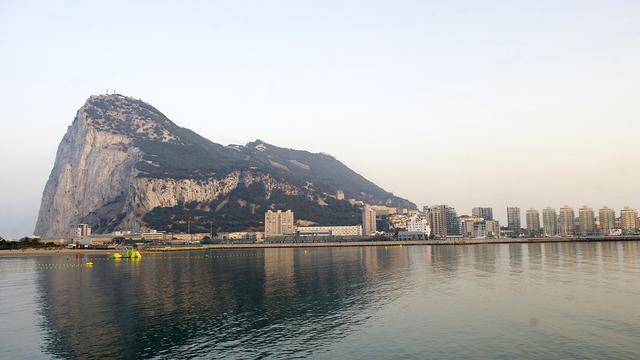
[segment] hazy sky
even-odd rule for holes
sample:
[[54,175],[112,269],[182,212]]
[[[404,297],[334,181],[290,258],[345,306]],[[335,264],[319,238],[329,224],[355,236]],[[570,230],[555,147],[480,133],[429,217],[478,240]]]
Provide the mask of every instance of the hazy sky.
[[53,163],[57,146],[78,109],[89,95],[113,89],[151,103],[175,122],[219,143],[244,143],[259,138],[275,145],[331,154],[382,187],[419,204],[446,203],[456,207],[461,215],[477,205],[492,206],[499,219],[504,221],[506,205],[526,207],[600,205],[639,207],[640,93],[640,1],[512,1],[205,1],[201,2],[117,1],[1,1],[0,6],[0,236],[17,237],[33,231],[42,192]]

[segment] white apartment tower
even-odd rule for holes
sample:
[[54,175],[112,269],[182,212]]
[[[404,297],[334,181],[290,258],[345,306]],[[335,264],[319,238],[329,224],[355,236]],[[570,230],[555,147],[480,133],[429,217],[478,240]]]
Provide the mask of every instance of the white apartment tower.
[[594,233],[595,229],[594,213],[593,209],[586,206],[584,206],[579,209],[579,230],[582,235],[591,235]]
[[540,233],[540,212],[536,209],[531,208],[526,211],[526,221],[527,229],[529,236],[538,236]]
[[575,226],[575,214],[574,209],[567,205],[560,208],[558,220],[559,232],[560,236],[569,236],[574,234]]
[[542,213],[543,219],[543,228],[545,236],[553,236],[557,235],[558,231],[558,223],[557,214],[555,209],[550,207],[546,207],[548,208],[543,209]]
[[604,208],[599,209],[599,217],[598,217],[600,228],[601,233],[607,235],[611,233],[614,230],[616,221],[615,210],[606,206],[602,207]]
[[294,219],[294,214],[291,210],[283,211],[279,210],[275,212],[270,210],[265,213],[265,238],[279,236],[291,235],[295,234]]
[[623,233],[627,234],[634,233],[637,229],[637,222],[638,212],[634,209],[628,207],[624,207],[621,211],[621,225]]

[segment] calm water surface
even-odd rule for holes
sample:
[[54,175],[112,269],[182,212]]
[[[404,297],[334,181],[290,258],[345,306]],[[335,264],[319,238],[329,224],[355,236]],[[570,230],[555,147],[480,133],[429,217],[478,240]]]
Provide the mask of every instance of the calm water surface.
[[[69,255],[0,258],[0,359],[43,358],[203,358],[428,359],[515,359],[640,359],[640,242],[607,242],[503,245],[229,250],[145,255],[141,261],[108,261],[105,255]],[[90,268],[81,265],[88,260],[95,264]]]

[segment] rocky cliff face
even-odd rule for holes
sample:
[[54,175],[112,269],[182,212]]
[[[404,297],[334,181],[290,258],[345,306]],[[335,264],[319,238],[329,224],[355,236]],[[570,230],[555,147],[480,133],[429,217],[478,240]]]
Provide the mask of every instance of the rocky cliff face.
[[59,146],[54,166],[44,191],[35,233],[45,237],[67,236],[72,224],[89,223],[97,233],[119,229],[136,231],[147,228],[180,231],[188,221],[198,230],[198,226],[208,230],[211,225],[220,230],[236,230],[262,226],[263,213],[269,208],[293,208],[297,218],[315,222],[342,224],[359,222],[359,210],[347,202],[338,200],[331,196],[338,189],[344,190],[348,197],[372,203],[415,208],[413,204],[384,191],[328,155],[279,148],[259,141],[242,146],[223,146],[209,141],[186,129],[180,128],[151,106],[138,100],[119,95],[91,96],[79,111]]

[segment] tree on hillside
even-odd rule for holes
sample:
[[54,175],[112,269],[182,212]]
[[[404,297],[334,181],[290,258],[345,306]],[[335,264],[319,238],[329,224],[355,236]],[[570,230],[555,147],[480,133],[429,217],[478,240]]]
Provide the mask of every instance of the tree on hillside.
[[0,237],[0,241],[5,241],[5,240],[1,235]]

